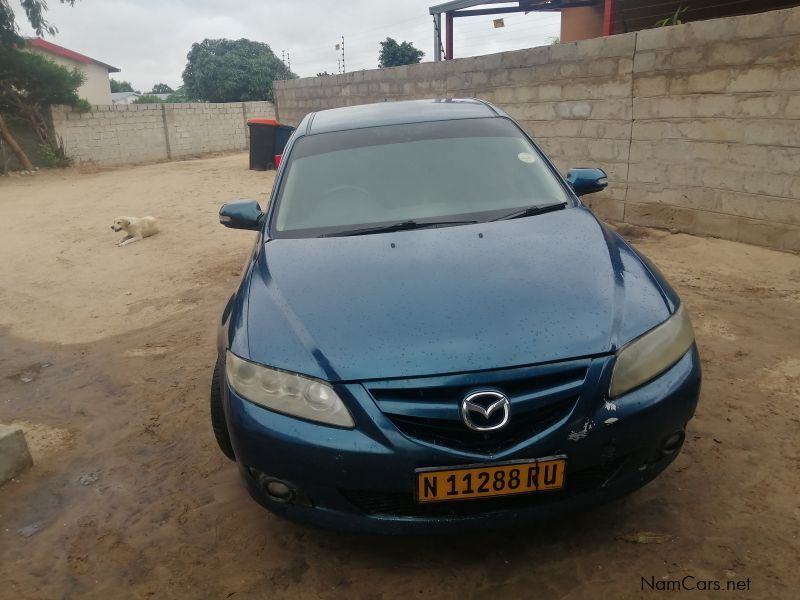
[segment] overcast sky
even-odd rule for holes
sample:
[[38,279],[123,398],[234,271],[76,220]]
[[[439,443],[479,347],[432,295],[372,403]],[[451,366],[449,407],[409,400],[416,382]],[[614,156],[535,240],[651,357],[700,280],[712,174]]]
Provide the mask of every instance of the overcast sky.
[[[149,91],[154,83],[162,82],[177,88],[191,44],[207,38],[245,38],[269,44],[278,57],[288,50],[292,70],[300,76],[312,76],[321,71],[337,72],[337,52],[334,47],[344,34],[347,71],[377,68],[379,42],[389,36],[401,41],[409,41],[426,53],[423,61],[433,60],[432,20],[427,9],[442,0],[352,0],[336,2],[321,0],[285,0],[280,2],[260,0],[78,0],[73,8],[62,5],[56,0],[49,0],[48,19],[60,29],[57,35],[46,39],[122,69],[115,77],[131,81],[135,89]],[[505,28],[494,29],[491,16],[456,19],[455,57],[471,56],[547,44],[560,32],[560,16],[550,13],[504,15]],[[16,0],[10,0],[25,34],[32,33]]]

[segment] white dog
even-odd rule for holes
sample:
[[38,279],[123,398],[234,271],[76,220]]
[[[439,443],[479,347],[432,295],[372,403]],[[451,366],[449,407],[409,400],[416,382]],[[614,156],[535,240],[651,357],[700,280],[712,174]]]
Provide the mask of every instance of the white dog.
[[115,219],[113,225],[111,226],[112,230],[117,232],[124,231],[126,235],[121,238],[117,244],[119,246],[123,246],[129,244],[158,233],[158,222],[153,216],[148,216],[143,218],[127,217],[119,217]]

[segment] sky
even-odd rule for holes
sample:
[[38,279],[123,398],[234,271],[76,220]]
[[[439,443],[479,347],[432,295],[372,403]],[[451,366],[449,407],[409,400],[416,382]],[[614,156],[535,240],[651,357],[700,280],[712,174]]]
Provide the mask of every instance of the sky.
[[[313,76],[322,71],[338,72],[336,44],[345,38],[346,71],[377,68],[379,43],[387,37],[411,42],[426,53],[422,61],[433,61],[433,24],[427,8],[443,0],[351,0],[336,2],[321,0],[285,0],[281,2],[265,0],[78,0],[73,7],[49,0],[48,20],[58,28],[56,36],[45,39],[122,69],[114,78],[130,81],[137,90],[147,91],[160,82],[176,87],[182,83],[181,76],[191,44],[207,38],[248,39],[268,43],[279,58],[287,51],[292,71],[302,77]],[[455,21],[454,51],[456,58],[549,44],[560,32],[560,16],[556,13],[504,14],[505,28],[494,29],[491,16],[460,18]],[[17,0],[10,0],[24,35],[32,34]]]

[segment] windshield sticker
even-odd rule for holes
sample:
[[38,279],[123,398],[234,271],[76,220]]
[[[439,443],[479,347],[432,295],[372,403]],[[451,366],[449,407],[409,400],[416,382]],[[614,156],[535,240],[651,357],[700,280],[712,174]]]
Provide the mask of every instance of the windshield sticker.
[[518,159],[523,162],[526,163],[530,164],[535,162],[536,160],[535,156],[533,154],[525,152],[522,152],[518,154]]

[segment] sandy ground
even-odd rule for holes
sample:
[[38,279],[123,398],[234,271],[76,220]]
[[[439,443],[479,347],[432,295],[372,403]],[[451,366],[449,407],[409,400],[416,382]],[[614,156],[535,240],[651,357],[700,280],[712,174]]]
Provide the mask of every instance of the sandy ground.
[[[73,170],[0,180],[0,422],[20,424],[27,431],[37,465],[0,489],[0,598],[73,598],[637,598],[660,594],[642,590],[642,577],[668,583],[688,575],[700,580],[750,580],[749,592],[692,592],[688,597],[796,598],[800,589],[800,405],[800,257],[724,241],[629,228],[622,232],[659,265],[683,296],[693,316],[704,365],[704,390],[683,454],[663,476],[631,497],[587,514],[534,527],[455,537],[397,538],[361,537],[307,529],[277,519],[248,499],[234,466],[217,451],[209,426],[207,399],[217,320],[253,242],[253,235],[219,227],[215,214],[221,201],[245,197],[266,198],[272,175],[247,171],[244,154],[84,174]],[[153,214],[163,221],[163,234],[120,249],[109,224],[118,214]],[[642,531],[654,533],[647,545],[634,542]]]

